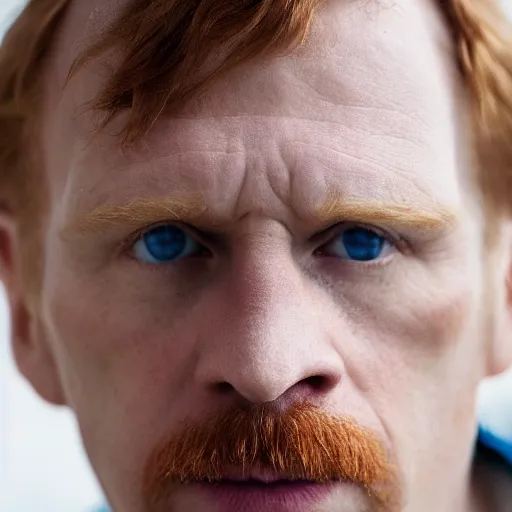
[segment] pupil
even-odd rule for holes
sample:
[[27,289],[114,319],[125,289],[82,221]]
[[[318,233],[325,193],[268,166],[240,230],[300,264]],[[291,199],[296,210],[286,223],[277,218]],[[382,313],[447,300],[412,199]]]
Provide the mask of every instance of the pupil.
[[182,230],[169,226],[162,226],[154,229],[145,236],[146,247],[153,258],[160,261],[172,259],[180,255],[184,248],[186,243],[186,238],[185,234]]
[[373,232],[359,228],[352,228],[343,233],[343,241],[346,251],[350,258],[359,261],[368,261],[378,258],[382,250],[384,242],[384,238]]

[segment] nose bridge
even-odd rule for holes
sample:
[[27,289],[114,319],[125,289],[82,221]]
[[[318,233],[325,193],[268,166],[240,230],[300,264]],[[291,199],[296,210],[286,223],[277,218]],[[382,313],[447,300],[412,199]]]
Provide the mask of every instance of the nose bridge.
[[240,318],[244,317],[255,320],[270,320],[269,315],[278,315],[283,308],[288,308],[291,314],[297,307],[301,308],[301,303],[305,299],[303,291],[304,284],[300,272],[293,263],[292,258],[278,250],[267,250],[261,255],[255,255],[251,253],[239,257],[232,269],[230,278],[228,282],[230,298],[237,302],[232,305],[237,308]]
[[267,251],[263,254],[246,253],[235,260],[223,285],[221,315],[214,321],[219,322],[217,332],[222,333],[208,352],[207,361],[203,360],[203,379],[207,374],[209,383],[227,383],[245,398],[256,404],[275,400],[300,381],[327,372],[327,364],[322,352],[322,345],[325,341],[319,322],[315,322],[314,306],[308,298],[308,291],[300,271],[295,265],[292,258],[279,251]]
[[256,400],[267,401],[273,400],[304,377],[304,363],[307,356],[303,353],[307,348],[307,315],[302,304],[305,300],[302,283],[297,271],[290,262],[283,261],[283,257],[266,253],[264,258],[248,258],[234,269],[230,284],[230,304],[234,313],[232,319],[234,326],[231,343],[235,344],[235,358],[241,358],[238,362],[240,369],[244,374],[233,376],[241,393],[250,396],[261,394]]

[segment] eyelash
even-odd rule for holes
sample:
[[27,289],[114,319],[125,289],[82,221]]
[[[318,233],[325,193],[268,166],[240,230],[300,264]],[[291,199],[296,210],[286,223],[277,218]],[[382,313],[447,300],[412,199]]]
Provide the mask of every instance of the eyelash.
[[[330,228],[324,229],[324,234],[320,236],[323,241],[312,253],[318,255],[326,245],[332,242],[345,231],[354,228],[361,228],[373,232],[382,237],[397,251],[402,254],[408,254],[412,252],[412,247],[409,241],[397,234],[388,231],[376,226],[371,226],[359,223],[347,221],[341,221]],[[119,250],[120,253],[129,255],[132,260],[138,261],[130,254],[138,241],[143,238],[145,234],[161,226],[170,225],[177,226],[190,236],[194,237],[198,243],[204,246],[207,251],[211,253],[207,245],[194,230],[177,222],[169,221],[162,221],[145,227],[138,230],[127,237],[123,242]],[[353,261],[340,259],[339,262],[348,265],[353,265],[369,267],[373,267],[385,265],[390,258],[386,258],[369,261]],[[146,265],[156,269],[167,265]],[[326,255],[324,257],[335,259],[334,257]]]
[[172,221],[161,221],[156,223],[139,229],[131,234],[124,240],[122,242],[117,252],[121,254],[126,254],[131,257],[130,253],[133,249],[136,243],[144,237],[148,233],[152,230],[162,226],[171,225],[177,226],[184,230],[185,232],[189,233],[188,229],[179,223]]
[[410,243],[404,237],[399,235],[396,233],[392,233],[388,230],[376,226],[360,223],[348,221],[344,221],[334,225],[326,230],[325,234],[326,241],[323,245],[328,243],[345,231],[355,228],[358,228],[370,231],[385,239],[389,243],[395,247],[401,252],[407,252],[410,248]]

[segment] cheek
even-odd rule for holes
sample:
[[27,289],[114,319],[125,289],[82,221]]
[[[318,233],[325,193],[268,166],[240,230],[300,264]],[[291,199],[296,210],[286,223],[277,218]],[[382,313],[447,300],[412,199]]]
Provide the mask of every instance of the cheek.
[[481,271],[474,266],[472,270],[450,267],[434,272],[417,264],[401,270],[394,275],[389,276],[373,293],[362,291],[354,301],[357,305],[357,321],[360,328],[370,338],[382,340],[378,343],[395,351],[417,364],[423,361],[431,361],[436,366],[459,350],[459,346],[471,344],[470,338],[475,339],[479,333],[482,313],[479,309],[482,294],[480,277]]
[[45,323],[54,339],[56,350],[60,355],[60,364],[64,385],[77,419],[88,455],[97,470],[111,467],[111,460],[119,461],[119,467],[112,474],[122,474],[123,481],[137,481],[137,473],[154,440],[161,436],[161,425],[172,425],[187,406],[180,398],[181,389],[189,384],[193,358],[192,335],[179,327],[189,323],[180,311],[174,314],[171,303],[165,312],[129,299],[107,283],[78,282],[61,273],[59,283],[45,298],[46,308]]
[[[468,419],[473,413],[473,402],[480,369],[479,361],[482,353],[482,325],[480,270],[475,266],[472,272],[446,265],[444,269],[434,272],[418,265],[413,265],[379,281],[369,280],[352,291],[348,288],[336,292],[345,297],[356,335],[350,349],[343,349],[347,369],[358,388],[363,390],[387,428],[406,466],[411,455],[417,451],[432,449],[433,440],[437,434],[443,439],[443,428],[448,432],[457,423],[467,429]],[[433,420],[425,422],[426,417]]]
[[119,422],[124,418],[142,417],[141,408],[151,415],[151,408],[159,408],[177,388],[185,383],[190,369],[193,352],[193,333],[184,330],[183,326],[194,325],[185,312],[170,302],[160,309],[154,303],[137,301],[126,289],[104,280],[80,280],[75,273],[61,271],[57,281],[48,286],[44,300],[46,305],[45,324],[56,345],[66,390],[77,413],[86,423],[98,421],[105,411],[115,412]]
[[388,319],[384,324],[384,331],[397,340],[405,340],[409,346],[403,348],[414,349],[429,359],[437,360],[450,352],[455,345],[461,342],[476,311],[476,302],[475,291],[466,283],[459,280],[450,280],[444,284],[438,283],[418,283],[415,290],[411,289],[404,296],[402,301],[396,301],[381,310],[387,314]]
[[[395,380],[398,387],[411,386],[410,399],[416,403],[432,402],[428,407],[442,408],[445,403],[452,405],[458,402],[457,394],[473,387],[475,375],[480,369],[479,360],[482,354],[482,342],[481,333],[483,317],[479,309],[480,297],[478,286],[458,274],[451,274],[438,281],[431,279],[423,282],[419,279],[400,300],[390,301],[372,313],[376,321],[371,328],[373,333],[379,332],[380,341],[385,347],[396,373],[389,378]],[[397,388],[395,396],[402,396]]]
[[433,407],[443,394],[445,395],[467,382],[481,352],[480,339],[481,325],[475,292],[466,286],[453,286],[448,289],[434,286],[419,289],[399,299],[389,295],[380,300],[373,300],[367,303],[358,301],[358,311],[354,316],[357,347],[345,352],[346,367],[352,370],[362,389],[374,390],[378,400],[382,402],[382,409],[385,417],[392,408],[404,416],[404,410],[418,409],[419,417],[426,401],[431,401]]

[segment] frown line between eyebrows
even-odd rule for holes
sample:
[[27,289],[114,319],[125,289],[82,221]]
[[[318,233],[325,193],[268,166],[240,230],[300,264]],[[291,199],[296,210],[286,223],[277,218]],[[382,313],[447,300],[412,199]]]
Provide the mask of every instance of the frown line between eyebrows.
[[[221,224],[207,205],[203,197],[199,195],[177,195],[163,198],[138,198],[123,204],[109,204],[101,206],[84,215],[71,220],[59,234],[63,240],[77,235],[82,236],[96,234],[113,228],[138,229],[160,222],[178,222],[194,226],[211,226]],[[382,224],[410,230],[445,231],[456,225],[457,216],[454,211],[439,205],[431,207],[370,200],[330,197],[315,207],[308,216],[312,218],[323,228],[345,221],[369,224]]]

